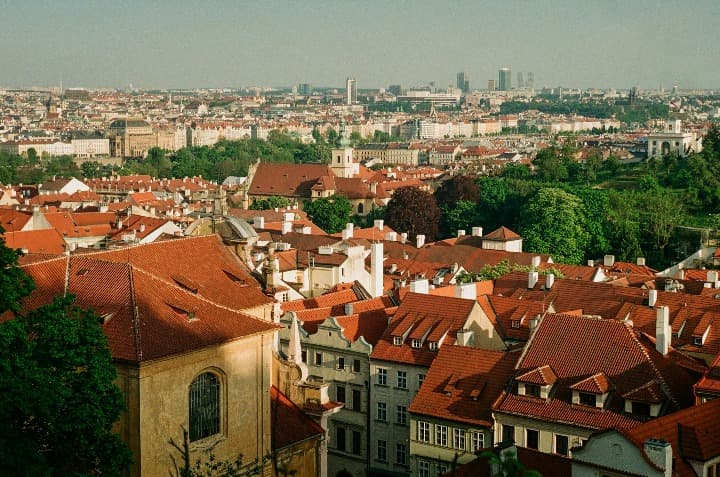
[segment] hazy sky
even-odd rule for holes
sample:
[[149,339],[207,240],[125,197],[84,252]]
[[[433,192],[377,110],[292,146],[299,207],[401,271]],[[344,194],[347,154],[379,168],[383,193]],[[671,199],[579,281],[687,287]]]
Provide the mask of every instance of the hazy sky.
[[315,86],[343,86],[346,76],[356,76],[359,88],[400,84],[404,86],[423,85],[433,81],[440,87],[455,83],[455,73],[463,70],[469,75],[471,87],[484,88],[500,67],[511,67],[515,84],[517,71],[533,71],[536,86],[574,86],[667,88],[677,83],[681,88],[720,88],[720,0],[493,0],[489,1],[415,0],[357,1],[331,0],[259,1],[255,2],[198,0],[153,1],[149,0],[0,0],[0,87],[63,85],[67,87],[125,87],[130,83],[141,88],[276,86],[308,82]]

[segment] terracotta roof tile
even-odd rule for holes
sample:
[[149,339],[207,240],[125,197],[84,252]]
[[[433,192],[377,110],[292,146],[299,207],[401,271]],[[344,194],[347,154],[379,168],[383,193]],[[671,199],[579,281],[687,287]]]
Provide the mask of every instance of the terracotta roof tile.
[[275,386],[271,386],[270,391],[273,410],[271,417],[272,421],[271,426],[273,430],[272,437],[272,447],[273,451],[277,451],[286,448],[310,438],[315,438],[319,439],[323,436],[325,432],[322,427],[306,414]]

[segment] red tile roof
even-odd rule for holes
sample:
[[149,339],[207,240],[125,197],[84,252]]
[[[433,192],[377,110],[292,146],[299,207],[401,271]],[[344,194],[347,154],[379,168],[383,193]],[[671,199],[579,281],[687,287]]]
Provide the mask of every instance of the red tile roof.
[[327,165],[311,164],[289,164],[260,162],[248,191],[248,195],[263,196],[304,197],[310,198],[310,190],[319,178],[323,176],[334,175]]
[[272,406],[271,418],[272,436],[272,450],[275,451],[281,450],[311,438],[321,439],[325,432],[322,427],[306,414],[275,386],[271,386],[270,391]]
[[486,350],[454,345],[441,348],[427,373],[423,385],[413,401],[409,409],[411,413],[435,417],[446,420],[488,427],[492,427],[491,405],[499,396],[511,378],[516,361],[520,354]]
[[522,238],[521,236],[509,229],[503,226],[487,234],[482,236],[482,240],[503,241],[509,241],[518,240]]

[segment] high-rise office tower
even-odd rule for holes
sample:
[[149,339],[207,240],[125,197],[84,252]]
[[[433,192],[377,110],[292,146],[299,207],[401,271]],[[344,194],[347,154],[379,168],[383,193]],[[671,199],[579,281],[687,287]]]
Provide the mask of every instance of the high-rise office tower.
[[457,75],[456,87],[462,91],[464,93],[468,93],[470,88],[469,87],[469,78],[467,77],[465,72],[458,72]]
[[346,81],[346,104],[348,105],[357,104],[357,86],[356,79],[348,77]]
[[534,76],[533,72],[527,72],[526,77],[526,81],[525,86],[530,89],[534,89]]
[[488,84],[487,89],[490,91],[496,91],[497,89],[497,80],[491,79],[489,81],[488,79]]
[[510,68],[502,68],[499,70],[498,85],[498,89],[502,91],[509,91],[511,88],[511,72]]
[[312,87],[310,84],[306,83],[302,83],[298,85],[298,93],[302,95],[311,95],[312,93]]
[[524,88],[525,86],[524,76],[522,72],[518,72],[517,75],[517,88],[520,89]]

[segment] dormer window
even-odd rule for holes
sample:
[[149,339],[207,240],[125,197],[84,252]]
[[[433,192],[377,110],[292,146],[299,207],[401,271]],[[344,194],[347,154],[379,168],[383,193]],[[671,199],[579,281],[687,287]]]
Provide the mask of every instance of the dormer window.
[[432,341],[430,342],[429,343],[429,349],[432,351],[437,351],[439,347],[438,342]]
[[636,401],[633,401],[631,407],[632,405],[632,414],[638,416],[647,417],[651,417],[651,407],[649,403],[640,402]]
[[520,320],[512,320],[511,323],[511,327],[516,329],[520,328],[521,322],[520,324]]
[[536,397],[540,398],[540,395],[541,389],[539,385],[526,383],[525,386],[525,395]]
[[394,336],[393,339],[393,344],[397,346],[398,346],[402,345],[403,341],[403,338],[400,336]]
[[579,403],[583,405],[595,407],[597,404],[597,397],[595,394],[583,392],[579,392]]
[[411,343],[411,347],[417,349],[421,348],[421,340],[417,339],[412,339]]
[[702,346],[702,337],[700,336],[693,336],[693,345],[698,346]]

